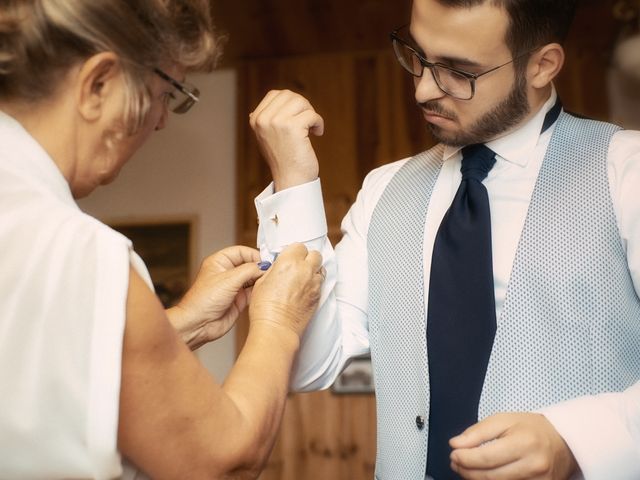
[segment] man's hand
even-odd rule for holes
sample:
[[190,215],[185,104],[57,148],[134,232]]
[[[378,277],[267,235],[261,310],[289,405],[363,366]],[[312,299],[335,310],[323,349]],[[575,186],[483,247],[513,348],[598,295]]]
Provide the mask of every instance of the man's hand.
[[466,479],[553,479],[562,480],[570,478],[578,469],[576,461],[568,447],[549,421],[543,415],[528,413],[504,413],[491,416],[470,427],[460,435],[449,440],[453,451],[451,455],[452,469]]
[[321,116],[317,114],[309,102],[302,96],[287,90],[277,91],[272,89],[250,115],[250,124],[255,133],[262,153],[270,167],[276,190],[277,191],[315,180],[318,176],[319,170],[318,161],[309,138],[310,133],[321,137],[324,130],[324,122]]
[[251,292],[250,286],[265,273],[256,265],[260,260],[259,251],[240,245],[226,248],[207,257],[203,262],[194,283],[179,303],[174,307],[167,310],[170,321],[191,349],[195,349],[226,334],[234,324],[240,314],[248,304]]

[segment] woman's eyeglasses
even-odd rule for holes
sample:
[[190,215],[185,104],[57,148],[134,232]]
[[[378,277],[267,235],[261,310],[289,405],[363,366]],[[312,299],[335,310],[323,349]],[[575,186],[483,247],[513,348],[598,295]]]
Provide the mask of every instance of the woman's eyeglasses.
[[155,67],[154,72],[163,79],[172,85],[176,89],[168,97],[168,107],[170,111],[179,114],[185,114],[195,103],[199,101],[199,97],[200,93],[198,88],[188,83],[183,83],[179,82],[163,71]]

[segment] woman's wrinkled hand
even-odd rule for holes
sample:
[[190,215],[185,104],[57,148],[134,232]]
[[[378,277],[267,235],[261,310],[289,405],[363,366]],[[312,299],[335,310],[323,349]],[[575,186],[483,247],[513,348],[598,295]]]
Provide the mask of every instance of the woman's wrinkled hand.
[[229,331],[250,300],[252,288],[246,286],[251,285],[265,273],[258,265],[260,258],[258,250],[243,246],[232,246],[219,251],[206,258],[203,262],[194,283],[177,305],[167,310],[167,314],[176,329],[190,348],[194,349],[221,337]]
[[270,324],[282,327],[294,333],[300,338],[317,307],[320,297],[320,289],[326,273],[322,265],[322,257],[318,251],[308,251],[303,244],[294,244],[284,249],[272,266],[262,278],[257,281],[255,285],[249,310],[251,324],[262,323]]

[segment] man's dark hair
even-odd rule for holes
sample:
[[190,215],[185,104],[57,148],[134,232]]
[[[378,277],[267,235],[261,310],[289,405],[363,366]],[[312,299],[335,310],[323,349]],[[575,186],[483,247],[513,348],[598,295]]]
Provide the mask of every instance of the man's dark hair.
[[567,36],[576,10],[577,0],[437,0],[443,5],[454,8],[469,8],[489,2],[498,7],[505,9],[508,14],[510,21],[505,40],[514,57],[521,55],[543,45],[554,42],[563,43]]

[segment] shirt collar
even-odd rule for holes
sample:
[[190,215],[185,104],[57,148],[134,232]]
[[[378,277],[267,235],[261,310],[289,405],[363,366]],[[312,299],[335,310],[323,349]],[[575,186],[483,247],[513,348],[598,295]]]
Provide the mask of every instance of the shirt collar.
[[[553,87],[550,97],[536,114],[525,123],[515,130],[503,136],[486,143],[498,156],[508,161],[518,165],[523,166],[527,163],[529,157],[527,153],[533,150],[538,142],[546,114],[554,105],[558,95]],[[456,146],[445,146],[443,158],[446,161],[458,153],[462,147]],[[550,127],[547,133],[553,129]]]
[[77,206],[67,181],[53,160],[40,144],[31,136],[17,120],[0,110],[0,161],[10,163],[13,169],[23,172],[25,177],[36,183],[62,201],[67,204]]

